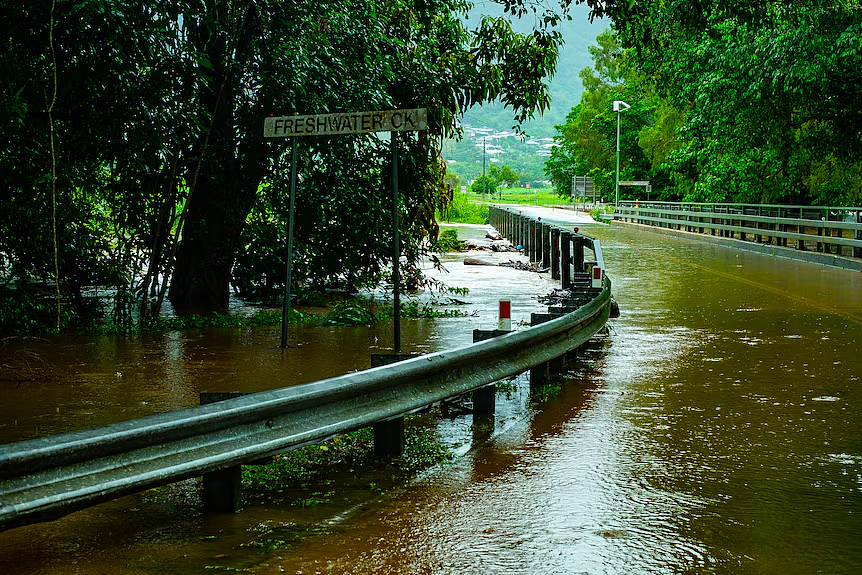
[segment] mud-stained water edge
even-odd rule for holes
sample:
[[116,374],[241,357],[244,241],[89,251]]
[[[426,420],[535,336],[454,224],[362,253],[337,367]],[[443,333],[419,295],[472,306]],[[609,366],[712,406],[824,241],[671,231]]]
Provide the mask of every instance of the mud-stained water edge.
[[[29,574],[272,573],[680,573],[859,573],[862,567],[862,429],[860,415],[862,360],[862,274],[734,250],[632,228],[576,223],[600,240],[622,316],[610,324],[609,334],[589,343],[553,392],[531,396],[525,375],[498,394],[494,418],[424,416],[422,422],[457,454],[452,462],[432,468],[404,486],[381,493],[371,487],[355,500],[299,507],[252,503],[237,515],[201,516],[197,481],[173,485],[170,496],[147,494],[123,498],[52,522],[0,533],[0,572]],[[369,367],[371,354],[391,350],[391,325],[367,328],[291,327],[291,349],[279,350],[280,327],[197,330],[124,338],[68,338],[27,344],[51,366],[53,377],[44,381],[0,384],[0,441],[9,442],[197,405],[199,391],[257,391],[306,382]],[[469,344],[473,328],[495,328],[498,298],[512,299],[515,326],[543,307],[536,298],[553,288],[545,276],[501,267],[462,266],[453,255],[440,279],[451,286],[472,288],[464,300],[469,317],[402,321],[404,351],[426,352]],[[546,220],[575,225],[569,213],[525,207]],[[485,228],[459,227],[460,236],[482,240]],[[508,255],[479,252],[474,257],[508,259]]]

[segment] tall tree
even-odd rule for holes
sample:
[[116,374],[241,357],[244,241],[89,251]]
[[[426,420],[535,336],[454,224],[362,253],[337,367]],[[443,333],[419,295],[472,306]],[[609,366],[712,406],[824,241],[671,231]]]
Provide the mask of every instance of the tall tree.
[[[587,175],[592,177],[597,193],[604,198],[614,199],[616,186],[616,130],[618,118],[620,122],[620,180],[655,180],[658,174],[639,144],[639,134],[650,122],[655,110],[656,100],[639,81],[615,35],[607,30],[596,38],[597,45],[589,48],[595,65],[580,71],[585,90],[579,104],[571,110],[564,125],[556,126],[560,133],[545,168],[558,193],[563,196],[571,196],[572,177]],[[614,100],[624,100],[632,106],[624,112],[613,112]],[[639,192],[624,187],[620,192],[621,198],[635,198]]]
[[862,8],[857,0],[819,1],[797,0],[750,0],[738,3],[700,0],[653,1],[610,5],[608,9],[623,46],[632,50],[632,59],[651,84],[677,110],[686,111],[686,121],[681,131],[686,145],[670,155],[668,165],[687,178],[690,199],[809,203],[852,203],[862,201],[858,176],[862,150],[862,50]]

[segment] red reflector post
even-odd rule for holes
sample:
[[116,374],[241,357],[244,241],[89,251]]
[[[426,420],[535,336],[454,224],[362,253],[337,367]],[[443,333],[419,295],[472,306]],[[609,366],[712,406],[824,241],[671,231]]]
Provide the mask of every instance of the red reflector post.
[[595,265],[592,269],[592,278],[591,287],[596,288],[602,288],[602,269]]
[[499,300],[499,312],[498,329],[503,330],[511,331],[511,304],[510,300]]

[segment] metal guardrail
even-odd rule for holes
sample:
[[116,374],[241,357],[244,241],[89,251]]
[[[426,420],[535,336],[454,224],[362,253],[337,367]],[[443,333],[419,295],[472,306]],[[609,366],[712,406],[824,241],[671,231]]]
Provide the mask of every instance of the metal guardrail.
[[[601,288],[605,270],[600,241],[577,232],[578,228],[569,229],[544,222],[522,214],[518,207],[489,205],[489,223],[513,243],[522,247],[524,253],[531,261],[549,269],[553,279],[560,279],[562,288],[566,289],[571,287],[575,276],[584,273],[589,273],[593,288]],[[584,258],[584,248],[592,250],[595,260],[587,263]]]
[[862,258],[862,208],[850,207],[794,206],[745,204],[714,204],[655,202],[621,202],[613,215],[618,220],[666,228],[750,241],[760,244],[787,247],[789,239],[797,250],[806,250],[853,258]]
[[258,393],[214,403],[96,428],[0,446],[0,530],[58,518],[74,511],[141,490],[232,467],[301,446],[314,443],[414,411],[542,364],[584,343],[604,326],[610,312],[611,282],[605,277],[599,295],[576,311],[542,324],[458,349],[437,352],[390,365],[307,384]]

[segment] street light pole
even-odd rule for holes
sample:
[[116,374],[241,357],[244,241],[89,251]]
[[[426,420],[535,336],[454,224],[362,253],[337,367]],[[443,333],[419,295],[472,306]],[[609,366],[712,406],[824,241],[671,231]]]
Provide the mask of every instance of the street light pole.
[[619,195],[620,179],[619,175],[620,155],[620,116],[622,111],[630,108],[630,105],[620,100],[613,101],[613,109],[617,114],[616,155],[616,176],[615,199],[615,208],[619,203]]

